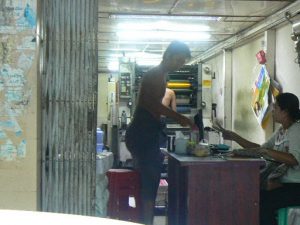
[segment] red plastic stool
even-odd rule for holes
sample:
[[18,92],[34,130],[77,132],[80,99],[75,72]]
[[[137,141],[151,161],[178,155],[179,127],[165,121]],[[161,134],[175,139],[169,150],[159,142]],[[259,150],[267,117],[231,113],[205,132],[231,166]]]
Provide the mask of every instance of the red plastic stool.
[[140,177],[138,172],[133,170],[123,169],[111,169],[107,172],[108,180],[109,198],[108,205],[107,214],[110,218],[123,220],[135,222],[139,222],[140,216]]

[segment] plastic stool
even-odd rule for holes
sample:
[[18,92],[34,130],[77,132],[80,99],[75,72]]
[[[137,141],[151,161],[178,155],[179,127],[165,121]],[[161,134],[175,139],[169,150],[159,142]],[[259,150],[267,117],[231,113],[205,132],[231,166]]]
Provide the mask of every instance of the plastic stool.
[[288,209],[289,208],[282,208],[278,210],[277,221],[278,219],[278,225],[287,225]]
[[140,177],[138,172],[133,170],[123,169],[110,169],[107,173],[109,183],[108,184],[109,193],[108,209],[107,214],[110,218],[123,220],[135,222],[139,222],[140,218]]
[[278,210],[278,216],[277,214],[278,218],[277,216],[278,225],[288,225],[288,213],[289,209],[298,208],[300,208],[300,206],[296,206],[292,207],[282,208]]

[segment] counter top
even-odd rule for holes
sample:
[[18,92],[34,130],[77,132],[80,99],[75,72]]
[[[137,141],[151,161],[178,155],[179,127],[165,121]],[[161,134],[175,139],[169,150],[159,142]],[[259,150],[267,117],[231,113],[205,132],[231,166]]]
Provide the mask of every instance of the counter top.
[[173,158],[179,162],[181,166],[185,166],[190,165],[202,163],[217,163],[215,162],[221,163],[236,162],[241,163],[245,163],[249,162],[254,163],[256,162],[262,166],[266,165],[265,164],[265,160],[264,159],[250,158],[244,158],[236,157],[221,155],[213,155],[204,157],[200,157],[189,155],[177,154],[173,152],[169,152],[165,149],[161,149],[162,152],[167,155]]
[[113,153],[111,152],[101,152],[103,153],[97,154],[96,159],[96,174],[104,174],[112,167],[113,163]]

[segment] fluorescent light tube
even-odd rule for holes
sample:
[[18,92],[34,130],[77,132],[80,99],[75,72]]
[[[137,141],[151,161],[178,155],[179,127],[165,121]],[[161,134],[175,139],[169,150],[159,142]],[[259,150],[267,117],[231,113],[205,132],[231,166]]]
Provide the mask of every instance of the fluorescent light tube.
[[116,33],[118,37],[123,40],[132,40],[153,39],[164,39],[175,40],[173,39],[184,41],[204,40],[208,40],[210,38],[210,34],[209,34],[205,32],[186,32],[166,31],[120,31]]
[[135,14],[137,15],[129,14],[112,14],[108,16],[110,17],[108,18],[115,19],[152,19],[150,20],[157,19],[161,19],[180,20],[192,20],[211,21],[219,21],[217,20],[221,17],[214,16],[210,16],[192,15],[162,15],[156,14],[150,15],[152,14],[144,15],[146,14],[141,15]]
[[110,63],[109,61],[108,68],[110,71],[118,71],[119,69],[119,62],[117,61],[111,61]]
[[148,22],[136,23],[129,22],[119,23],[117,26],[118,30],[125,30],[129,31],[130,30],[134,30],[136,31],[141,30],[166,31],[178,31],[176,32],[183,31],[189,31],[193,32],[200,31],[208,31],[210,30],[209,26],[205,25],[197,24],[198,25],[193,24],[179,23],[164,21],[158,21],[156,22]]

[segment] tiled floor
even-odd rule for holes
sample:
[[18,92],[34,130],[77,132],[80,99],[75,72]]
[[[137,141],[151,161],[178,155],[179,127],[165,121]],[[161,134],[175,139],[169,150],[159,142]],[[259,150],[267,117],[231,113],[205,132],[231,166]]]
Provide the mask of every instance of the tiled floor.
[[156,216],[154,217],[154,221],[153,225],[166,225],[166,217],[164,216]]

